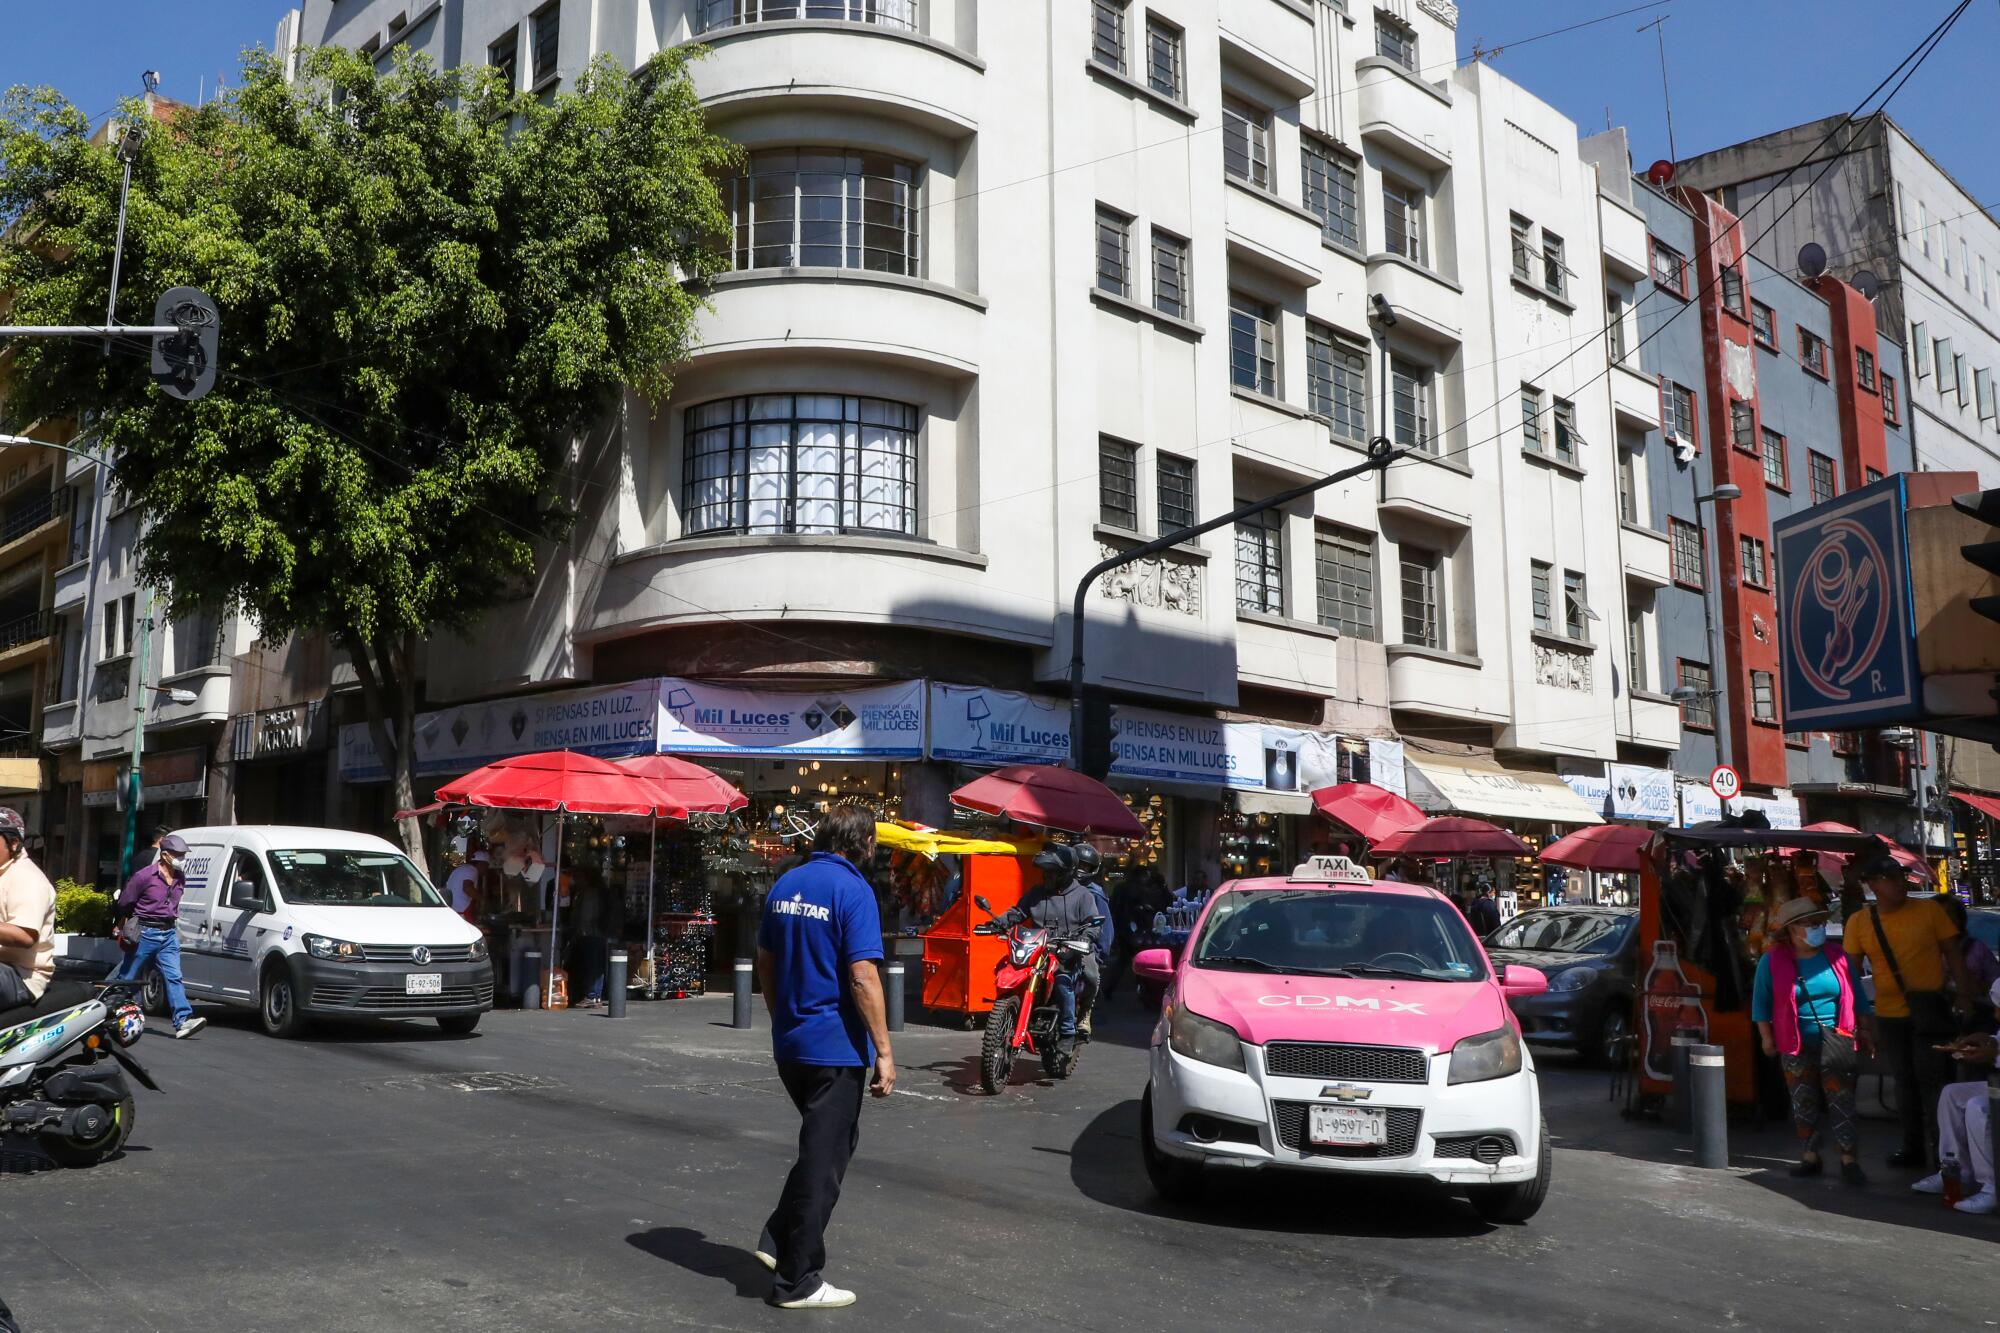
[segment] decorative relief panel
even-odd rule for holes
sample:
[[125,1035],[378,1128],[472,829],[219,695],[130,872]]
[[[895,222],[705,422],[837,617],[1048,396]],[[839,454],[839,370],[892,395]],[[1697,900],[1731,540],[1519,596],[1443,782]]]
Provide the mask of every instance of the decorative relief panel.
[[[1176,612],[1198,619],[1202,616],[1202,566],[1192,562],[1157,555],[1111,571],[1098,579],[1102,596],[1109,599],[1127,601],[1139,606]],[[1108,559],[1121,553],[1121,548],[1099,542],[1100,558]]]

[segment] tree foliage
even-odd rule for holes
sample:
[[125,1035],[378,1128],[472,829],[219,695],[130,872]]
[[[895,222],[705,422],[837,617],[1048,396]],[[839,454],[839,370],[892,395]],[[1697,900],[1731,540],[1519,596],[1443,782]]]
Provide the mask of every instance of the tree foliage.
[[[220,379],[199,403],[169,400],[148,380],[146,340],[121,338],[108,358],[94,342],[34,342],[17,347],[9,373],[9,415],[20,421],[71,416],[89,421],[147,514],[140,569],[176,611],[221,603],[248,613],[264,636],[324,628],[356,655],[376,721],[409,711],[415,642],[432,630],[466,628],[502,589],[533,573],[535,542],[561,536],[568,520],[557,481],[573,439],[628,386],[657,401],[690,346],[700,301],[689,289],[724,266],[716,241],[728,228],[714,180],[736,151],[707,130],[682,52],[663,53],[633,74],[602,57],[550,102],[506,92],[490,69],[443,69],[403,51],[386,73],[356,52],[303,50],[291,81],[277,56],[253,51],[227,98],[152,121],[133,169],[119,308],[122,323],[149,324],[154,299],[176,284],[206,289],[221,309]],[[103,318],[115,235],[120,166],[71,105],[50,90],[13,88],[0,106],[0,220],[14,223],[0,254],[0,291],[12,296],[8,323],[97,323]],[[400,759],[407,728],[377,729],[377,748]]]

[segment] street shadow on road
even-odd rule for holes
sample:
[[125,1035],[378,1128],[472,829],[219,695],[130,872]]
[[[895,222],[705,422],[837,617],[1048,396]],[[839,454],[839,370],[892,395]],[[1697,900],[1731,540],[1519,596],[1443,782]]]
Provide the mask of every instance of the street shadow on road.
[[1099,1114],[1077,1139],[1069,1152],[1072,1184],[1087,1197],[1099,1203],[1148,1216],[1235,1229],[1293,1234],[1401,1239],[1445,1239],[1483,1236],[1499,1229],[1480,1219],[1463,1199],[1430,1182],[1263,1172],[1226,1175],[1211,1170],[1200,1203],[1189,1207],[1167,1203],[1154,1192],[1145,1174],[1138,1142],[1140,1101],[1130,1098]]
[[[388,1020],[365,1017],[339,1018],[315,1017],[311,1024],[295,1040],[311,1044],[410,1044],[478,1041],[480,1033],[452,1034],[444,1031],[429,1019]],[[214,1028],[230,1028],[261,1035],[259,1020],[255,1011],[233,1006],[198,1005],[197,1010]]]
[[[955,1059],[938,1061],[910,1067],[915,1070],[936,1075],[940,1087],[963,1096],[986,1097],[980,1076],[981,1056],[976,1052]],[[1028,1087],[1053,1087],[1055,1083],[1043,1074],[1039,1058],[1025,1054],[1016,1060],[1010,1072],[1007,1088]]]
[[1991,1217],[1961,1214],[1943,1204],[1938,1196],[1919,1195],[1907,1190],[1916,1173],[1893,1170],[1869,1163],[1864,1155],[1863,1164],[1870,1176],[1869,1184],[1859,1188],[1847,1186],[1832,1175],[1795,1180],[1784,1169],[1756,1171],[1744,1177],[1749,1182],[1792,1201],[1810,1211],[1846,1219],[1991,1241],[1997,1233]]
[[627,1243],[638,1250],[702,1276],[732,1282],[739,1299],[762,1299],[771,1289],[771,1277],[751,1251],[709,1241],[701,1231],[685,1227],[660,1227],[626,1236]]

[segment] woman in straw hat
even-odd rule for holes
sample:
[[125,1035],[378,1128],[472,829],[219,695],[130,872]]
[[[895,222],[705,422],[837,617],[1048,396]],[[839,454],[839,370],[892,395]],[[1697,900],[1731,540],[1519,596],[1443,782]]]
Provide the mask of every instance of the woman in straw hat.
[[1855,1186],[1866,1181],[1857,1158],[1858,1139],[1855,1100],[1859,1047],[1865,1049],[1871,1042],[1859,1019],[1870,1012],[1868,998],[1855,983],[1846,954],[1826,942],[1826,908],[1804,896],[1786,901],[1772,915],[1772,945],[1759,962],[1753,987],[1752,1012],[1766,1054],[1780,1059],[1790,1096],[1791,1117],[1803,1147],[1800,1162],[1790,1170],[1795,1177],[1822,1173],[1821,1142],[1828,1129],[1840,1153],[1842,1179]]

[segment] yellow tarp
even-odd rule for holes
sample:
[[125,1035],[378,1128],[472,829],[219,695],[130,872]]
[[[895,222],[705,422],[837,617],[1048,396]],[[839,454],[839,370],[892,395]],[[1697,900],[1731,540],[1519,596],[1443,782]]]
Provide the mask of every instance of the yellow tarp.
[[931,859],[943,854],[971,855],[976,854],[1016,855],[1037,850],[1041,841],[1034,839],[1016,841],[982,838],[971,838],[940,831],[910,829],[899,824],[877,821],[877,838],[880,845],[894,850],[915,852]]

